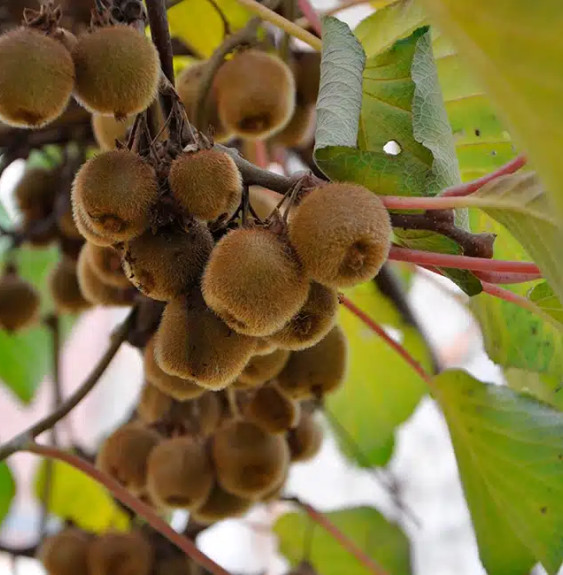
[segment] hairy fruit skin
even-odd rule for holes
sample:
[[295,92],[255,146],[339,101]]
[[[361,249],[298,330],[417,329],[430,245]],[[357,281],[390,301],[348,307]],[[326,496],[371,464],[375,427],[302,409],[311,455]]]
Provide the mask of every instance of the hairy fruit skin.
[[77,225],[80,230],[81,218],[98,235],[113,242],[127,241],[143,233],[149,225],[150,208],[156,202],[158,195],[158,185],[154,169],[138,155],[128,150],[115,150],[100,154],[85,163],[78,172],[73,183],[72,196],[73,211]]
[[333,183],[317,187],[307,195],[295,211],[289,225],[289,237],[310,278],[324,285],[335,288],[352,286],[373,278],[386,260],[390,249],[392,229],[388,212],[378,197],[367,189],[361,186],[345,183]]
[[92,32],[81,35],[72,53],[76,74],[75,97],[85,108],[92,112],[122,118],[142,112],[150,105],[156,96],[160,75],[160,64],[158,54],[154,45],[146,36],[130,26],[117,25],[104,28],[99,28]]
[[316,114],[314,106],[310,105],[301,105],[297,104],[290,121],[281,131],[273,136],[272,143],[290,148],[298,148],[303,147],[312,141],[314,134]]
[[147,540],[138,532],[133,531],[128,533],[117,533],[108,532],[93,541],[89,549],[88,556],[89,570],[87,575],[150,575],[153,562],[153,549]]
[[281,329],[299,310],[307,299],[308,283],[303,274],[299,263],[288,245],[273,232],[260,228],[240,229],[230,232],[217,244],[211,255],[205,271],[202,283],[203,294],[207,305],[217,313],[226,323],[239,333],[255,336],[267,336]]
[[148,424],[152,424],[158,421],[168,413],[172,407],[173,401],[171,397],[165,394],[152,384],[146,381],[142,389],[137,405],[137,414],[144,423]]
[[242,387],[254,387],[259,386],[276,377],[284,367],[289,358],[290,353],[286,350],[278,349],[267,355],[256,355],[252,357],[241,374],[237,377],[237,383]]
[[0,112],[0,120],[8,125],[25,128],[39,128],[53,121],[63,113],[70,99],[73,90],[75,71],[73,62],[67,49],[58,41],[38,31],[22,27],[0,36]]
[[296,428],[289,431],[286,438],[290,451],[291,462],[301,462],[311,460],[320,450],[323,439],[323,432],[322,428],[315,419],[313,414],[307,413],[303,413]]
[[298,423],[300,415],[300,408],[299,403],[287,397],[277,385],[273,384],[267,384],[258,389],[245,410],[245,415],[247,420],[257,425],[265,431],[274,434],[286,432]]
[[73,206],[72,216],[77,229],[82,237],[88,242],[97,246],[104,247],[111,247],[115,243],[113,239],[101,235],[94,231],[94,230],[89,222],[80,206]]
[[232,494],[225,490],[217,483],[215,483],[206,501],[192,513],[194,518],[197,522],[207,525],[224,519],[239,517],[243,515],[250,509],[253,504],[253,500]]
[[116,140],[120,141],[124,141],[127,134],[128,129],[133,125],[134,117],[127,118],[123,120],[117,120],[113,117],[93,113],[91,123],[94,136],[101,150],[107,151],[116,149]]
[[281,59],[258,50],[251,49],[238,54],[231,60],[224,63],[218,71],[215,78],[215,85],[219,114],[226,128],[242,138],[251,139],[265,138],[278,132],[289,122],[295,106],[295,83],[291,71]]
[[80,289],[77,274],[76,263],[66,258],[59,261],[57,265],[51,273],[49,279],[49,284],[50,292],[57,310],[61,313],[79,313],[87,309],[91,306],[90,302],[85,299]]
[[49,170],[42,168],[31,168],[26,170],[14,189],[14,196],[17,207],[23,217],[26,224],[38,221],[48,217],[54,208],[56,196],[59,190],[60,182],[60,173],[56,170]]
[[36,289],[28,282],[19,277],[17,274],[7,273],[0,278],[0,328],[9,332],[16,332],[25,328],[32,324],[38,317],[40,305],[40,296]]
[[118,251],[111,247],[104,247],[98,246],[86,241],[81,251],[85,252],[84,256],[88,261],[96,275],[105,283],[116,288],[127,288],[131,286],[129,281],[123,272],[121,264],[121,257]]
[[90,543],[90,537],[84,532],[75,528],[70,527],[64,529],[56,534],[46,538],[42,544],[39,551],[39,558],[47,572],[51,575],[74,575],[88,572],[88,550]]
[[242,194],[242,178],[234,161],[227,153],[211,149],[184,153],[177,157],[171,165],[168,180],[173,194],[186,213],[203,220],[214,220],[224,214],[231,216],[240,205]]

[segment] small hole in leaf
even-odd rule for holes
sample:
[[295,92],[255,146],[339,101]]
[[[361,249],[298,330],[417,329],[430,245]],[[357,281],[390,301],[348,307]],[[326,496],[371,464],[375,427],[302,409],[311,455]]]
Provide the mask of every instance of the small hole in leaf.
[[398,142],[394,140],[389,140],[383,147],[384,152],[389,155],[398,155],[402,152],[402,148]]

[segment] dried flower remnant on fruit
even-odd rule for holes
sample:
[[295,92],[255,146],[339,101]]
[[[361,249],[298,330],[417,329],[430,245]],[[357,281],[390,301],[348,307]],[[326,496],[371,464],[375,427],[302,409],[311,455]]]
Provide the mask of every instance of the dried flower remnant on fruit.
[[142,534],[136,531],[126,533],[108,532],[93,541],[88,551],[88,575],[150,575],[154,558],[154,552],[152,546]]
[[9,332],[16,332],[28,327],[37,320],[40,306],[40,297],[38,292],[30,283],[23,279],[17,273],[9,272],[0,277],[0,328]]
[[88,572],[88,550],[92,539],[86,533],[76,528],[68,527],[56,534],[46,538],[41,545],[38,557],[49,575],[74,575]]

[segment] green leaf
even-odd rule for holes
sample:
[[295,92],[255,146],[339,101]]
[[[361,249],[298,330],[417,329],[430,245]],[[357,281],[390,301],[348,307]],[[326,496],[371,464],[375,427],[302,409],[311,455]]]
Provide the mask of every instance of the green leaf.
[[514,368],[510,368],[505,370],[504,374],[509,386],[516,391],[532,395],[538,399],[555,407],[563,412],[563,384],[560,377],[532,372]]
[[358,41],[345,23],[333,17],[326,17],[322,20],[323,41],[319,95],[317,101],[317,124],[315,138],[315,150],[331,146],[356,146],[358,133],[358,122],[362,101],[362,74],[365,62],[365,54]]
[[563,307],[559,298],[554,293],[550,285],[546,282],[542,282],[533,287],[528,295],[529,299],[539,306],[547,313],[553,317],[563,325]]
[[[49,511],[64,520],[71,520],[79,527],[85,530],[100,533],[110,529],[127,530],[129,523],[127,515],[119,507],[103,486],[79,470],[62,462],[53,461],[51,491],[49,502]],[[46,463],[44,460],[38,468],[35,478],[35,492],[38,499],[42,498],[45,476]]]
[[[410,575],[411,571],[409,541],[401,529],[396,525],[387,521],[377,510],[371,507],[357,507],[324,514],[328,520],[352,540],[390,575]],[[277,522],[274,529],[279,539],[281,553],[290,561],[292,566],[297,565],[303,558],[309,536],[310,538],[310,555],[308,559],[321,575],[367,575],[371,572],[336,541],[333,536],[317,525],[313,525],[308,517],[303,512],[284,514]]]
[[10,469],[6,463],[2,462],[0,465],[0,525],[2,524],[10,509],[11,504],[16,492],[16,484]]
[[499,112],[505,119],[516,139],[520,142],[539,172],[563,216],[563,164],[560,159],[560,151],[563,147],[563,117],[561,113],[561,102],[563,98],[563,78],[560,67],[563,56],[563,37],[561,33],[561,0],[545,0],[535,3],[528,0],[505,0],[493,2],[482,0],[463,2],[456,0],[422,0],[430,15],[455,44],[487,91]]
[[528,573],[536,561],[540,561],[551,575],[557,572],[563,559],[563,414],[529,397],[520,395],[504,387],[481,383],[464,371],[448,371],[435,378],[435,395],[445,415],[458,463],[460,475],[476,532],[481,559],[489,575],[516,575]]

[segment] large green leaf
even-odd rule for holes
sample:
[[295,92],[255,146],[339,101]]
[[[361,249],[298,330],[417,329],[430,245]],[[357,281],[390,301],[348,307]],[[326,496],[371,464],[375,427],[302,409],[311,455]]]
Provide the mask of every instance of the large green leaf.
[[504,371],[505,378],[509,386],[516,391],[529,394],[534,396],[543,402],[548,403],[562,411],[563,411],[563,382],[561,377],[551,375],[536,373],[514,368],[509,368]]
[[507,388],[481,383],[464,371],[448,371],[435,378],[435,395],[444,413],[451,436],[465,493],[475,529],[482,562],[490,575],[525,575],[536,562],[540,561],[550,574],[556,574],[563,559],[563,414],[527,396],[520,395]]
[[550,285],[546,282],[541,282],[532,288],[528,294],[528,298],[537,305],[544,311],[550,315],[563,325],[563,306],[560,299],[555,294]]
[[6,463],[2,462],[0,465],[0,526],[7,515],[16,492],[16,487],[14,479],[10,469]]
[[[327,518],[349,538],[386,570],[389,575],[409,575],[411,571],[409,540],[398,526],[387,521],[376,509],[369,507],[358,507],[327,513]],[[280,549],[293,566],[299,564],[307,550],[311,551],[308,559],[321,575],[367,575],[371,572],[319,526],[313,525],[307,515],[300,512],[283,515],[277,522],[274,529],[279,539]]]

